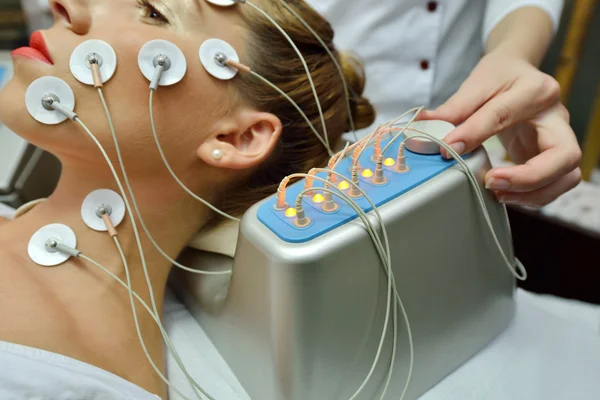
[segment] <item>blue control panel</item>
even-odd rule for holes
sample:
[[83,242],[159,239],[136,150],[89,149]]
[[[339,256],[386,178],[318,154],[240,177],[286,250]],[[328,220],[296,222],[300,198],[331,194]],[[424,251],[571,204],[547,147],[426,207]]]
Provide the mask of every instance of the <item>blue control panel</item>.
[[[299,228],[294,224],[295,216],[286,216],[286,210],[275,210],[276,199],[275,195],[268,199],[259,207],[258,218],[262,223],[281,239],[290,243],[303,243],[316,238],[358,217],[355,211],[341,198],[334,196],[334,201],[340,205],[339,209],[333,213],[329,213],[322,210],[323,203],[315,203],[314,195],[320,192],[316,190],[309,196],[304,196],[303,205],[307,215],[311,220],[311,224],[304,228]],[[367,194],[374,204],[378,207],[419,186],[455,165],[457,161],[451,160],[446,160],[440,155],[424,155],[416,154],[406,150],[405,154],[409,171],[405,173],[399,173],[395,171],[395,166],[384,166],[384,175],[388,182],[383,185],[376,185],[372,182],[372,178],[365,178],[359,171],[360,187]],[[295,207],[297,196],[304,189],[305,179],[288,186],[286,193],[286,203],[291,207]],[[369,169],[374,172],[376,164],[372,159],[374,150],[372,145],[363,152],[359,162],[362,169]],[[350,179],[351,157],[347,157],[338,165],[336,172],[342,174]],[[403,138],[398,138],[386,152],[386,156],[397,162],[398,149]],[[366,213],[373,209],[364,196],[354,200]],[[314,179],[313,188],[323,187],[324,183]],[[388,137],[381,141],[382,148],[392,139]],[[327,173],[316,174],[323,179],[327,178]],[[337,177],[335,184],[336,188],[340,184],[341,178]],[[348,195],[348,189],[343,192]]]
[[0,87],[4,81],[6,74],[7,73],[6,68],[0,65]]

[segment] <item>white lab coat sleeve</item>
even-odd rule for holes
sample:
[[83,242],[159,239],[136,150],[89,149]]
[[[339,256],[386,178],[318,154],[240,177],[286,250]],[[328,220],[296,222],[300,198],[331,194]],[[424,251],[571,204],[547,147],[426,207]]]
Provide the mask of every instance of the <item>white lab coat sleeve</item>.
[[484,18],[483,31],[483,39],[484,47],[487,42],[489,36],[494,29],[505,17],[519,8],[531,6],[537,7],[547,12],[553,23],[555,34],[558,29],[564,5],[564,0],[489,0]]

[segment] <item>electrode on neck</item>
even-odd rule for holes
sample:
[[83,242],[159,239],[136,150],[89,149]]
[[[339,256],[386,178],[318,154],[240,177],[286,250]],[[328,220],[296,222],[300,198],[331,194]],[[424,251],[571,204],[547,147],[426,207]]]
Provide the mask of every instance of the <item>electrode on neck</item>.
[[[110,231],[111,227],[116,227],[120,225],[124,219],[126,212],[125,204],[121,196],[117,193],[108,189],[101,189],[91,192],[85,199],[81,208],[81,215],[82,219],[87,226],[92,229],[99,232],[105,232]],[[103,220],[108,217],[109,221]]]
[[39,265],[48,267],[62,264],[72,257],[77,257],[80,253],[76,250],[77,242],[75,234],[68,226],[61,224],[52,224],[43,227],[35,233],[31,238],[28,245],[28,254],[31,260]]

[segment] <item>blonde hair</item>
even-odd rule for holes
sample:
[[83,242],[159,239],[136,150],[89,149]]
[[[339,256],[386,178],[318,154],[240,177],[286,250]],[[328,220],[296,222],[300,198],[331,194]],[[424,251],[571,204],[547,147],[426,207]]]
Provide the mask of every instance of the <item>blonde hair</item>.
[[[230,215],[242,215],[249,207],[276,192],[279,182],[287,175],[298,172],[307,172],[314,167],[325,166],[329,158],[327,151],[295,108],[277,92],[252,76],[241,74],[236,79],[236,88],[243,101],[263,111],[269,112],[279,117],[284,126],[278,146],[269,159],[248,179],[236,184],[236,189],[223,196],[219,206]],[[262,15],[249,7],[241,6],[239,10],[248,29],[247,53],[249,58],[246,62],[253,70],[273,83],[286,93],[299,105],[319,133],[324,131],[311,87],[302,64],[295,51],[277,29]],[[310,70],[322,107],[331,147],[338,142],[342,134],[350,130],[350,125],[345,93],[338,70],[324,48],[307,28],[278,1],[262,1],[260,7],[280,25],[293,40],[305,58]],[[375,112],[369,101],[362,97],[365,84],[364,70],[358,58],[348,53],[338,52],[333,45],[334,32],[330,24],[304,1],[294,0],[287,2],[318,34],[334,55],[342,69],[349,88],[352,114],[356,129],[366,128],[374,122]]]

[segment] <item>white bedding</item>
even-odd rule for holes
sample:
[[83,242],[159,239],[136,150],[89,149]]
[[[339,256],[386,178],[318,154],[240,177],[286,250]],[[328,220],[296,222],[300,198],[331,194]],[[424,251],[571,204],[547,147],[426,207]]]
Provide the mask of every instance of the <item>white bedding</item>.
[[[421,400],[595,400],[600,399],[600,307],[553,297],[536,295],[519,290],[517,294],[517,316],[509,329],[480,353],[423,396]],[[203,331],[183,305],[170,293],[166,296],[165,322],[168,332],[194,377],[218,400],[250,399]],[[179,388],[190,394],[186,380],[169,357],[169,376]],[[172,394],[171,399],[179,398]]]

